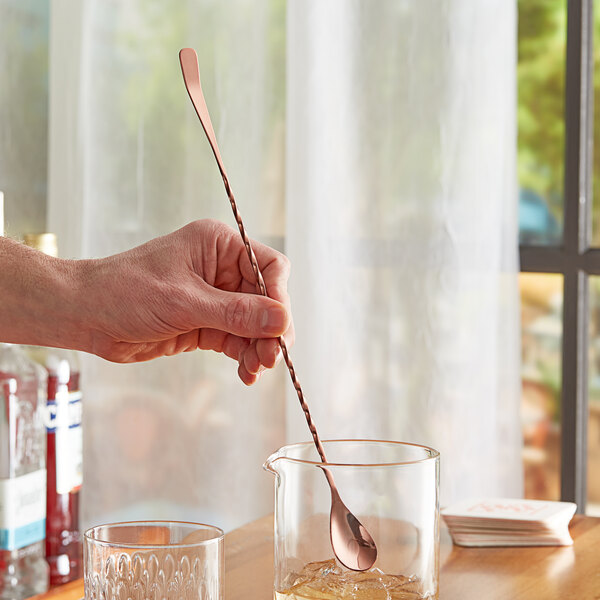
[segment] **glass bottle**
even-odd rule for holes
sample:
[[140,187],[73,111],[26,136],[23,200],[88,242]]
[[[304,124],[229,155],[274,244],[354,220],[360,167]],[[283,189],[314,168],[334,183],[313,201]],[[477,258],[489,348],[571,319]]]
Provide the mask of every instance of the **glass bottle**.
[[79,527],[79,506],[82,481],[82,432],[81,421],[82,411],[79,368],[77,354],[71,351],[52,348],[35,348],[29,347],[28,355],[47,370],[47,401],[46,420],[47,442],[47,510],[46,533],[46,559],[50,568],[50,586],[65,584],[82,576],[82,545]]
[[[82,545],[79,527],[79,509],[82,480],[82,395],[80,387],[80,372],[78,354],[74,351],[54,348],[28,347],[27,354],[47,371],[47,405],[46,418],[47,440],[47,490],[46,559],[50,568],[50,585],[54,587],[82,577]],[[53,256],[57,255],[56,236],[50,233],[25,235],[25,244]]]
[[46,504],[45,433],[44,420],[46,385],[46,376],[42,369],[27,357],[20,346],[0,343],[0,600],[20,600],[48,590],[48,566],[44,559],[44,547]]

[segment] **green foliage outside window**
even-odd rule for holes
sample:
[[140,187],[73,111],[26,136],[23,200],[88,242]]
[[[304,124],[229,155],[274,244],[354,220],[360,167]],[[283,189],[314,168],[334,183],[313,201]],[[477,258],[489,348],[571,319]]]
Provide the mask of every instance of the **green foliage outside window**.
[[518,67],[518,173],[520,186],[536,193],[545,199],[558,222],[562,222],[563,204],[562,200],[564,171],[564,105],[566,26],[566,0],[519,0]]
[[[518,173],[521,188],[531,190],[545,199],[551,211],[560,224],[563,219],[564,156],[564,110],[567,10],[567,0],[518,0],[519,22],[518,45]],[[594,159],[593,196],[596,200],[593,206],[593,245],[600,246],[600,127],[594,127]],[[594,114],[600,116],[600,2],[595,2],[594,19]]]

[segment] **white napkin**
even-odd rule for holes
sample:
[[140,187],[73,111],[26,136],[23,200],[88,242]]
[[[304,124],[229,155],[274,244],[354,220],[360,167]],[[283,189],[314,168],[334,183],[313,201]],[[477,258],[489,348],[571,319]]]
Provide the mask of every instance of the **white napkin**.
[[573,541],[568,529],[568,525],[576,510],[575,503],[517,499],[482,498],[464,501],[443,509],[441,513],[447,525],[454,543],[463,546],[559,546],[572,545]]

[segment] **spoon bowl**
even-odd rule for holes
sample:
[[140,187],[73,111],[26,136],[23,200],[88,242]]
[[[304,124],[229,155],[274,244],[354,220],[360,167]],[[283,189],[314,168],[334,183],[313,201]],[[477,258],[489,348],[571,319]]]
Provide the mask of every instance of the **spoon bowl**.
[[330,480],[331,496],[330,527],[330,536],[332,547],[337,558],[346,568],[356,571],[364,571],[372,567],[377,557],[377,548],[373,539],[367,530],[346,506],[341,499],[334,483]]

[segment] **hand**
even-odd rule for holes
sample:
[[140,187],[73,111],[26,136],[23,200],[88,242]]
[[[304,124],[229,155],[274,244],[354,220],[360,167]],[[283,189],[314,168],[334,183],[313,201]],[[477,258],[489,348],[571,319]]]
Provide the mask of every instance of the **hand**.
[[289,273],[289,261],[284,255],[258,242],[251,242],[268,290],[269,298],[257,294],[254,274],[239,232],[217,221],[204,220],[191,223],[179,230],[123,253],[98,260],[78,261],[88,300],[82,308],[87,313],[83,321],[89,323],[89,351],[113,362],[136,362],[198,349],[209,349],[226,354],[239,362],[238,375],[248,386],[256,381],[264,369],[273,367],[281,356],[277,336],[285,335],[286,342],[291,345],[294,337],[287,285]]

